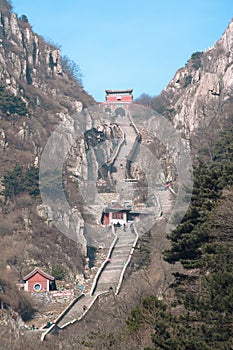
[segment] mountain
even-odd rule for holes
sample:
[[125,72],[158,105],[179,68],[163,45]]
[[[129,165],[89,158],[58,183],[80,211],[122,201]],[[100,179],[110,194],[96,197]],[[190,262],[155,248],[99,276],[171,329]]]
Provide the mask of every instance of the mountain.
[[[90,247],[98,247],[98,242],[93,240],[93,234],[101,234],[96,227],[96,221],[102,214],[97,214],[86,205],[78,190],[81,181],[87,174],[89,164],[97,179],[98,169],[111,153],[121,132],[116,125],[110,125],[108,114],[104,122],[98,112],[97,102],[83,89],[79,66],[66,56],[62,56],[58,47],[46,42],[41,36],[33,32],[32,28],[25,14],[19,18],[13,13],[10,1],[0,0],[0,158],[0,244],[2,248],[0,263],[0,284],[5,296],[10,291],[16,289],[15,282],[21,282],[23,277],[37,266],[50,273],[58,269],[72,285],[86,277],[90,277],[91,273],[88,254]],[[69,147],[68,155],[60,167],[64,197],[59,205],[56,198],[50,203],[43,201],[39,194],[39,176],[44,175],[38,171],[43,154],[46,159],[49,144],[53,159],[47,159],[48,167],[52,166],[63,157],[64,147]],[[31,302],[26,296],[21,295],[21,300],[26,300],[23,309],[14,302],[14,298],[20,302],[20,294],[16,291],[11,298],[2,297],[1,301],[27,318],[32,311]],[[54,184],[59,186],[57,170],[46,169],[47,177],[44,181],[44,197]],[[101,149],[101,157],[95,151],[95,147],[102,140],[106,141]],[[67,199],[68,209],[62,206]],[[83,236],[86,229],[87,236]],[[86,150],[90,151],[88,156]]]
[[[82,179],[98,179],[107,182],[106,161],[112,157],[122,140],[122,131],[114,122],[110,115],[99,114],[96,102],[84,89],[81,83],[78,65],[61,55],[58,47],[48,43],[33,30],[25,15],[18,18],[8,1],[0,0],[0,176],[1,180],[0,197],[0,303],[10,311],[1,313],[1,346],[7,348],[36,348],[34,340],[28,342],[23,338],[17,341],[18,329],[25,326],[18,314],[26,321],[34,312],[32,298],[16,290],[15,283],[37,266],[49,273],[59,271],[71,283],[80,281],[83,277],[92,277],[88,256],[88,246],[101,248],[96,236],[103,236],[101,229],[97,229],[96,220],[100,218],[102,202],[91,208],[79,190]],[[158,97],[143,96],[137,102],[149,106],[164,116],[180,133],[190,147],[194,162],[194,192],[189,210],[181,223],[169,236],[170,246],[166,237],[166,218],[161,217],[157,224],[140,239],[130,267],[119,299],[112,295],[106,295],[78,325],[74,325],[59,337],[37,346],[41,349],[57,348],[140,349],[230,349],[232,345],[232,253],[231,249],[232,233],[232,154],[233,144],[231,124],[232,116],[233,22],[231,22],[220,40],[210,49],[204,52],[195,52],[184,67],[179,69],[171,81]],[[62,180],[70,207],[66,213],[62,206],[56,211],[49,202],[44,203],[39,195],[39,167],[47,150],[52,153],[55,159],[62,159],[65,146],[71,147],[59,175],[48,163],[49,175],[44,183],[45,193],[51,183],[55,184],[54,189],[59,193],[58,179],[62,172]],[[160,135],[163,142],[154,139],[150,133],[159,117],[151,110],[146,121],[136,115],[134,120],[142,134],[141,143],[145,151],[147,142],[151,151],[161,162],[162,173],[173,179],[175,168],[171,158],[178,155],[176,149],[167,149],[166,138],[173,134]],[[54,223],[56,221],[70,230],[70,237],[62,233]],[[141,158],[145,169],[150,169],[151,158],[146,155]],[[139,167],[132,170],[136,174],[144,173]],[[100,152],[95,150],[105,140]],[[172,272],[176,278],[170,286]],[[108,200],[113,199],[109,193],[105,194]],[[79,136],[72,144],[73,135]],[[46,148],[50,141],[50,149]]]
[[185,66],[181,68],[175,73],[174,77],[168,84],[158,97],[151,97],[145,94],[140,97],[137,102],[150,106],[170,120],[171,120],[175,127],[180,130],[182,136],[189,141],[195,157],[199,151],[211,158],[214,142],[218,135],[219,131],[223,129],[232,115],[232,95],[233,83],[232,79],[233,61],[233,22],[231,22],[220,39],[210,48],[202,53],[198,51],[192,54]]
[[[157,160],[165,162],[160,162],[161,168],[171,166],[169,157],[177,156],[177,148],[169,149],[169,142],[175,129],[180,132],[188,149],[192,151],[193,179],[193,189],[190,204],[183,219],[179,221],[178,215],[173,217],[174,223],[178,219],[179,224],[167,235],[165,231],[167,218],[162,217],[150,231],[142,237],[130,268],[131,276],[128,275],[123,287],[123,292],[117,298],[113,295],[104,297],[85,319],[68,327],[59,338],[55,337],[50,344],[66,346],[74,344],[84,348],[111,349],[156,349],[207,350],[232,349],[232,340],[233,252],[232,240],[233,224],[232,217],[233,199],[233,161],[232,68],[233,22],[231,22],[220,40],[208,51],[194,53],[184,68],[179,69],[171,81],[158,98],[153,98],[144,94],[137,102],[155,109],[149,112],[135,115],[133,119],[142,135],[141,143],[146,150],[146,143],[150,146],[150,157],[143,156],[144,170],[152,169]],[[165,116],[172,126],[172,132],[160,132],[165,124],[159,123],[162,118],[153,111],[155,110]],[[186,186],[185,191],[188,198],[190,189]],[[188,168],[188,163],[184,163],[183,167]],[[151,154],[155,156],[155,161],[151,159]]]
[[[32,28],[25,15],[18,18],[16,14],[11,12],[11,6],[8,1],[0,0],[0,80],[0,176],[1,182],[0,209],[0,239],[3,250],[1,254],[0,271],[5,271],[6,265],[14,281],[19,280],[35,266],[40,266],[49,272],[55,264],[62,265],[68,277],[74,279],[77,274],[84,272],[86,245],[71,241],[52,226],[49,222],[46,211],[38,195],[38,187],[39,175],[38,164],[43,150],[49,137],[61,121],[65,122],[72,115],[80,110],[96,103],[77,80],[79,73],[77,65],[66,57],[62,57],[58,48],[48,43],[40,36],[33,32]],[[77,209],[77,216],[81,221],[81,214]],[[68,138],[71,131],[67,129],[66,137]],[[69,164],[75,166],[77,159]]]

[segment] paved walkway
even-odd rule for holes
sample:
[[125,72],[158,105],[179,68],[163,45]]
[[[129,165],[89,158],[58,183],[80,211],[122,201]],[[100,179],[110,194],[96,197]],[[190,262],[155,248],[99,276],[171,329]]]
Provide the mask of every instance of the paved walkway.
[[170,217],[171,211],[171,199],[173,196],[169,189],[167,189],[163,191],[159,191],[156,193],[159,199],[161,207],[162,212],[162,216],[165,217]]
[[[92,295],[85,295],[83,298],[79,299],[57,324],[57,327],[62,328],[68,324],[77,320],[83,316],[88,310],[91,306],[97,296],[107,291],[108,293],[110,286],[114,292],[116,292],[121,276],[122,272],[130,254],[134,242],[136,238],[136,235],[132,229],[128,227],[125,232],[122,228],[118,228],[116,232],[118,239],[114,248],[112,252],[110,261],[103,270],[98,279],[97,286]],[[87,308],[84,311],[84,305]]]
[[[119,285],[122,281],[126,265],[131,253],[136,237],[136,233],[128,226],[124,232],[122,227],[117,229],[116,234],[118,239],[112,251],[110,260],[104,267],[99,275],[95,289],[92,291],[92,295],[85,295],[83,298],[79,299],[57,324],[57,327],[62,328],[69,324],[71,322],[81,319],[90,308],[100,294],[111,290],[116,293],[119,291]],[[120,200],[127,199],[131,199],[130,193],[133,195],[133,184],[125,182],[127,157],[134,144],[137,134],[127,116],[119,116],[117,122],[124,133],[126,142],[120,149],[119,153],[114,163],[117,171],[113,173],[113,177],[117,184],[117,190],[120,196]],[[170,191],[159,191],[155,194],[159,199],[163,216],[168,214],[171,206],[170,199]],[[158,216],[160,207],[157,206]]]
[[125,144],[121,148],[119,153],[114,163],[114,165],[117,170],[115,173],[112,173],[113,178],[116,182],[116,188],[118,195],[119,201],[124,201],[124,199],[128,200],[133,198],[133,184],[125,181],[126,177],[126,165],[129,153],[132,149],[137,136],[137,134],[134,128],[131,124],[131,122],[128,116],[118,116],[116,121],[124,133],[125,137]]
[[84,310],[84,306],[88,307],[87,308],[91,306],[91,305],[94,300],[94,296],[86,295],[86,296],[79,300],[77,302],[63,318],[57,323],[57,327],[62,328],[67,324],[70,322],[78,320],[81,316],[82,317],[85,311]]
[[118,237],[118,240],[112,252],[110,262],[106,266],[99,278],[98,282],[97,287],[94,292],[94,296],[105,291],[109,290],[111,286],[114,292],[116,292],[120,280],[121,274],[130,254],[134,242],[136,238],[136,233],[128,227],[125,232],[122,227],[117,229],[116,233]]

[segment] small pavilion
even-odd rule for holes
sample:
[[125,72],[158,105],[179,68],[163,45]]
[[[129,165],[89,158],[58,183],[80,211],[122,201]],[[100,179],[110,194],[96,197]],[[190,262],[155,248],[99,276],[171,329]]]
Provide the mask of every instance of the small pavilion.
[[123,206],[121,204],[117,202],[110,206],[105,207],[102,213],[101,222],[102,224],[106,226],[114,224],[118,224],[123,225],[129,223],[137,222],[143,219],[149,215],[151,215],[151,213],[141,210],[133,210],[131,205],[126,200]]
[[24,290],[30,292],[30,293],[39,292],[47,292],[51,290],[55,290],[56,289],[55,278],[52,276],[46,273],[40,269],[36,268],[28,274],[24,277],[23,276],[24,286]]
[[106,96],[106,103],[131,103],[133,100],[133,89],[127,89],[125,90],[105,90]]

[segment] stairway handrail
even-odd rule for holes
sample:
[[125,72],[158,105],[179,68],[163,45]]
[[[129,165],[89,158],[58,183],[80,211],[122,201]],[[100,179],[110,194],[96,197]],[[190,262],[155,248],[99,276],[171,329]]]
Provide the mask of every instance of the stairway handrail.
[[68,326],[76,322],[81,320],[91,308],[96,301],[100,296],[104,294],[109,293],[109,291],[104,291],[102,292],[101,292],[95,296],[90,304],[87,308],[82,314],[79,318],[75,319],[75,318],[71,321],[68,322],[61,327],[61,329],[63,329]]
[[121,140],[117,146],[117,147],[113,153],[113,154],[110,158],[110,159],[106,161],[107,165],[109,165],[115,162],[116,159],[122,146],[125,142],[125,134],[121,127],[118,125],[119,128],[122,134]]
[[61,312],[52,324],[41,336],[41,341],[45,341],[44,340],[47,334],[51,333],[52,331],[57,325],[60,321],[70,310],[78,301],[84,297],[85,297],[85,294],[83,293],[71,301],[67,307]]
[[167,187],[169,188],[170,192],[176,196],[177,196],[177,194],[171,186]]
[[102,272],[106,266],[109,262],[109,260],[111,256],[113,250],[115,246],[117,241],[118,241],[118,237],[116,233],[115,232],[114,226],[112,224],[112,232],[115,237],[109,249],[108,254],[106,258],[102,264],[97,272],[95,277],[93,283],[90,293],[90,295],[94,295],[93,294],[97,286],[98,280]]
[[115,295],[118,295],[123,281],[124,276],[126,269],[128,266],[131,260],[133,253],[138,241],[139,237],[137,230],[134,224],[132,226],[134,231],[136,235],[136,237],[133,243],[130,253],[126,262],[122,270],[118,284],[116,290]]
[[128,113],[128,117],[132,125],[135,130],[137,135],[141,135],[138,129],[131,116],[129,112]]

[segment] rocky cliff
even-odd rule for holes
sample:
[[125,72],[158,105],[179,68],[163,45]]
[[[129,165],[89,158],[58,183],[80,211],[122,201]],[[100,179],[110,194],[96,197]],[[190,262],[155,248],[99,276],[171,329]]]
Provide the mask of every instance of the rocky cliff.
[[[69,225],[69,215],[75,215],[78,221],[77,234],[82,235],[74,243],[53,226],[49,207],[43,205],[39,196],[33,197],[24,191],[18,192],[13,189],[14,195],[4,196],[3,178],[13,170],[16,163],[22,167],[19,173],[15,175],[15,183],[13,180],[13,188],[17,185],[23,173],[32,167],[37,172],[43,150],[49,138],[59,123],[63,123],[67,127],[63,137],[68,140],[73,131],[74,127],[69,121],[72,115],[95,103],[94,99],[86,93],[84,89],[72,75],[72,73],[63,63],[59,49],[48,43],[40,36],[33,31],[25,15],[18,19],[17,14],[12,13],[10,4],[4,0],[0,0],[0,7],[0,136],[0,165],[1,191],[0,202],[1,206],[0,217],[0,242],[5,251],[1,253],[0,269],[5,269],[7,265],[16,280],[20,280],[24,274],[28,272],[36,266],[40,266],[49,272],[55,264],[63,265],[69,278],[74,279],[76,275],[84,270],[85,264],[84,258],[86,254],[86,241],[83,235],[83,220],[80,209],[71,207],[67,217],[61,211],[59,219]],[[67,177],[79,171],[80,157],[85,157],[84,141],[80,140],[72,149],[65,171]]]
[[[0,240],[5,249],[0,262],[0,269],[7,267],[18,280],[36,266],[40,267],[48,271],[56,264],[63,265],[68,277],[73,280],[81,272],[88,272],[86,259],[88,242],[85,236],[84,220],[90,225],[89,231],[96,231],[96,219],[78,189],[81,182],[93,176],[95,181],[102,176],[98,174],[99,169],[107,160],[116,145],[120,132],[117,126],[111,122],[107,113],[104,118],[98,111],[98,107],[86,108],[97,104],[75,78],[72,71],[62,57],[58,48],[48,43],[38,34],[34,33],[25,15],[19,18],[12,12],[10,4],[5,0],[0,0],[0,151],[1,155],[0,164],[0,201],[1,206],[0,219]],[[62,184],[62,201],[58,202],[56,197],[50,202],[38,196],[38,178],[42,158],[48,163],[45,170],[53,171],[46,180],[44,193],[51,191],[51,183],[57,184],[58,176],[55,162],[59,160],[60,182],[58,187]],[[34,187],[32,191],[24,190],[32,180]],[[64,154],[65,149],[69,150]]]
[[186,65],[178,70],[173,78],[159,96],[148,100],[144,97],[143,103],[149,105],[167,118],[171,120],[175,127],[180,131],[182,136],[190,142],[194,154],[201,151],[211,157],[214,143],[219,132],[227,123],[232,114],[233,72],[233,22],[231,22],[220,39],[210,48],[202,52],[198,51],[192,54]]

